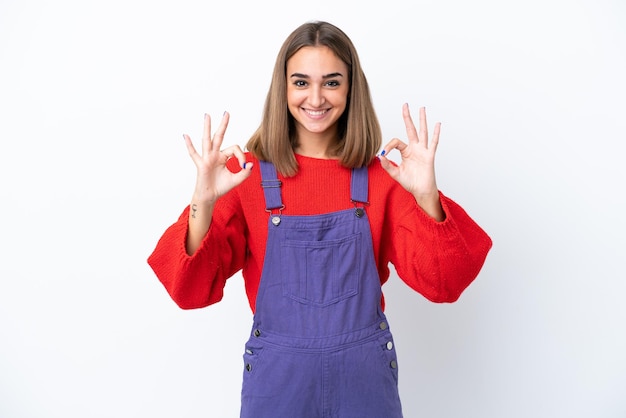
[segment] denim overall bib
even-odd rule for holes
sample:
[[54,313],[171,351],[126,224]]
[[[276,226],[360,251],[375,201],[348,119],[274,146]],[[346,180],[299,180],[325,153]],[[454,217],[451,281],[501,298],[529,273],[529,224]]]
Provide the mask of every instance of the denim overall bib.
[[271,163],[260,162],[267,211],[270,212],[265,260],[256,301],[256,308],[250,337],[245,347],[242,394],[241,418],[402,418],[398,389],[397,360],[392,336],[385,316],[381,308],[381,286],[373,255],[371,232],[364,207],[367,203],[368,181],[367,167],[352,170],[351,196],[356,208],[314,216],[284,216],[279,213],[283,206],[276,170]]

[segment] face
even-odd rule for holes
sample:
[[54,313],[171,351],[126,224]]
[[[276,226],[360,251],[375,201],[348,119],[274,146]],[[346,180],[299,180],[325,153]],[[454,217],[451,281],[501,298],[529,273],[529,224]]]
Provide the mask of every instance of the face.
[[337,122],[346,109],[349,89],[349,81],[348,66],[327,47],[321,46],[317,47],[304,47],[299,50],[287,61],[287,99],[289,111],[294,118],[299,141],[309,138],[325,138],[333,141],[337,141]]

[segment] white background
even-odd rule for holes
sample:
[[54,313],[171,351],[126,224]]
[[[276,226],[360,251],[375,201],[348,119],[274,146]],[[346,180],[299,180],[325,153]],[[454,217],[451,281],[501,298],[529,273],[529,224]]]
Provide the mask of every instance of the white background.
[[527,0],[518,2],[449,0],[364,2],[160,1],[0,0],[0,361],[0,418],[238,417],[243,348],[251,318],[239,275],[229,281],[224,302],[203,310],[183,311],[174,305],[145,262],[164,229],[174,221],[191,196],[195,171],[184,146],[183,132],[198,140],[205,111],[218,120],[225,109],[232,113],[227,143],[243,145],[258,124],[275,57],[284,38],[305,20],[324,19],[341,26],[354,41],[369,80],[386,139],[403,135],[401,103],[427,107],[430,120],[444,123],[437,163],[439,188],[463,206],[493,238],[495,244],[480,275],[456,304],[436,305],[410,290],[394,275],[385,289],[400,362],[400,386],[406,417],[626,417],[625,190],[626,5],[620,0]]

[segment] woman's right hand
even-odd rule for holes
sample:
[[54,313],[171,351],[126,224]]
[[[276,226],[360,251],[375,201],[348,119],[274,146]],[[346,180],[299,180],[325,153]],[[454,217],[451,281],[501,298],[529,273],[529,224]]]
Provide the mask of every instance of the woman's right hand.
[[[236,145],[220,150],[229,119],[229,115],[226,111],[222,120],[215,134],[211,137],[211,120],[209,115],[205,113],[202,141],[202,154],[198,153],[192,143],[191,139],[188,135],[184,135],[188,151],[197,169],[196,185],[190,206],[186,247],[187,252],[190,256],[198,249],[210,226],[214,207],[216,200],[244,181],[251,173],[252,163],[246,163],[244,154],[240,147]],[[231,172],[225,164],[232,157],[236,157],[242,169],[236,173]]]
[[[220,150],[229,121],[229,115],[226,111],[215,134],[211,137],[211,117],[205,113],[202,141],[202,154],[197,152],[189,136],[184,135],[188,151],[197,169],[197,177],[193,200],[197,204],[214,204],[217,199],[244,181],[251,174],[252,163],[246,163],[244,153],[238,145]],[[242,170],[237,173],[232,173],[226,166],[226,162],[233,156],[237,159]]]

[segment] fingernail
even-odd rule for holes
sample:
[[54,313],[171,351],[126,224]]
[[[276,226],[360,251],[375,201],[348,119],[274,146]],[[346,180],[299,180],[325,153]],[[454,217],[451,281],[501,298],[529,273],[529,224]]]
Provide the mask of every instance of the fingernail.
[[387,153],[385,152],[387,151],[383,150],[380,155],[383,156]]
[[243,169],[247,168],[246,167],[247,162],[246,164],[244,161],[243,165]]

